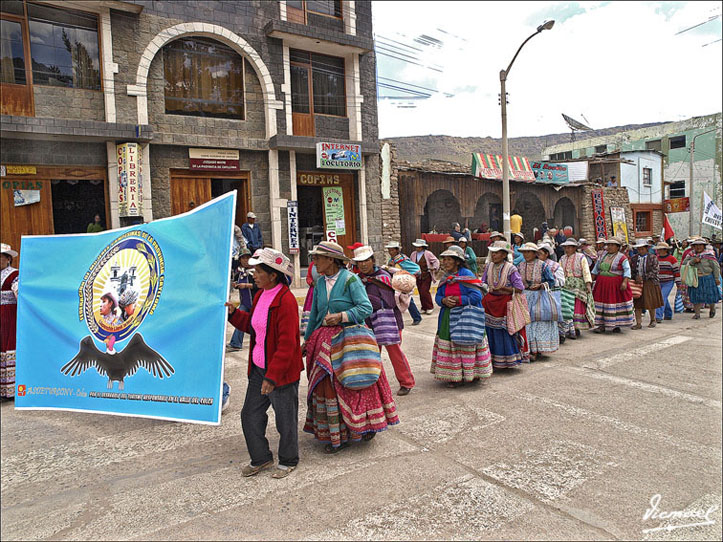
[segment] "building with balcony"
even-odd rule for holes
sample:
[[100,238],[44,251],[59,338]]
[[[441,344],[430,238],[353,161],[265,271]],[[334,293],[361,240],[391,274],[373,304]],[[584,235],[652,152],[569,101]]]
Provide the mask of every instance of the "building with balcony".
[[19,247],[21,234],[83,233],[97,212],[108,229],[180,214],[230,190],[238,190],[236,224],[244,223],[248,210],[256,213],[266,244],[290,252],[288,211],[298,201],[298,251],[294,256],[297,271],[307,264],[308,249],[323,237],[336,237],[341,245],[361,241],[381,246],[381,199],[378,158],[375,59],[373,50],[371,2],[347,0],[207,1],[100,0],[4,0],[0,5],[2,32],[0,61],[2,198],[2,240]]

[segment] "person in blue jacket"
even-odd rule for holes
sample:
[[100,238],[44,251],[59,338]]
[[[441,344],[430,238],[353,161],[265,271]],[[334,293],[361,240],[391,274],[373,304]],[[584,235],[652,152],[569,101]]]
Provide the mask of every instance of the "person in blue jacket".
[[519,249],[523,245],[524,241],[524,237],[522,233],[512,233],[513,259],[513,264],[518,267],[525,259],[523,255]]
[[263,248],[263,236],[259,224],[255,223],[257,216],[252,212],[247,213],[247,222],[242,225],[242,234],[249,250],[252,254],[257,250]]

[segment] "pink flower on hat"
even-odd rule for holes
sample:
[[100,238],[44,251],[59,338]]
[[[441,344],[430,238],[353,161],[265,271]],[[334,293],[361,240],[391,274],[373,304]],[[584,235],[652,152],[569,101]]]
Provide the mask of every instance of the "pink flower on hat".
[[283,259],[281,257],[277,257],[275,260],[275,262],[277,265],[281,265],[283,263]]

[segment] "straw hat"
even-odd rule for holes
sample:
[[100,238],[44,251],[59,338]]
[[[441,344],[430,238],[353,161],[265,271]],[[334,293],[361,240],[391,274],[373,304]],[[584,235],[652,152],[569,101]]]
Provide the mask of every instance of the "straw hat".
[[445,251],[440,254],[440,257],[451,257],[456,258],[462,261],[465,261],[465,256],[464,252],[461,247],[457,246],[449,246]]
[[615,236],[606,240],[606,244],[616,244],[622,247],[623,243],[622,239],[616,236]]
[[495,241],[492,245],[488,247],[488,251],[492,252],[496,252],[501,250],[506,252],[509,254],[512,250],[509,243],[502,241]]
[[456,240],[451,236],[449,236],[442,241],[443,244],[452,243],[456,243]]
[[670,250],[671,246],[667,243],[663,241],[661,241],[656,244],[654,248],[657,250]]
[[374,251],[370,246],[366,245],[362,245],[362,246],[355,249],[354,248],[352,260],[358,262],[364,261],[374,256]]
[[537,252],[539,248],[535,243],[531,242],[527,242],[518,249],[520,252],[524,251],[528,251]]
[[416,239],[415,242],[412,243],[413,246],[418,247],[428,247],[428,245],[426,241],[422,239]]
[[568,239],[559,245],[560,246],[564,247],[565,246],[569,246],[578,247],[579,243],[573,238],[568,238]]
[[17,251],[12,250],[11,246],[8,244],[3,243],[1,244],[0,245],[0,253],[9,255],[13,258],[17,257],[18,255]]
[[700,244],[705,245],[708,243],[702,238],[699,238],[691,240],[689,244],[691,245]]
[[345,262],[349,262],[349,257],[345,256],[342,247],[337,243],[329,241],[322,241],[308,254],[313,255],[318,255],[336,259]]
[[491,231],[489,235],[489,239],[491,239],[495,237],[499,237],[503,239],[504,239],[504,235],[501,233],[497,231]]
[[293,271],[289,258],[279,251],[269,248],[264,248],[254,254],[254,257],[250,259],[248,263],[253,266],[261,264],[264,264],[289,276],[293,275]]
[[400,249],[401,251],[401,246],[399,242],[397,241],[391,241],[384,247],[387,249],[391,248]]

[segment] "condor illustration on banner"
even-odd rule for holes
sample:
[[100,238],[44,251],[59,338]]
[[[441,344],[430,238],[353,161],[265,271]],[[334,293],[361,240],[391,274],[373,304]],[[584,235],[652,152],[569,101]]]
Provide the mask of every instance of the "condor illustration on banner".
[[78,411],[212,424],[220,424],[222,382],[228,291],[236,197],[235,190],[184,214],[138,226],[92,234],[33,236],[22,237],[17,332],[16,408]]

